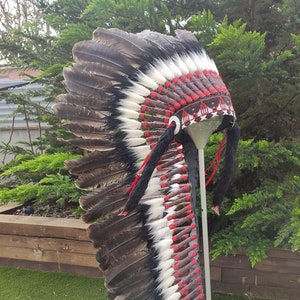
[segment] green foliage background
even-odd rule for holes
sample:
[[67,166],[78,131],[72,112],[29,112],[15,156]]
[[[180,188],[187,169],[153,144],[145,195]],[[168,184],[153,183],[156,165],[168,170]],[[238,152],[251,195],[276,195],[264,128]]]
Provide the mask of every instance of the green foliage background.
[[[44,98],[52,104],[57,95],[64,92],[62,72],[64,66],[72,65],[72,46],[78,41],[91,38],[93,30],[98,27],[116,27],[133,32],[149,29],[172,35],[177,28],[192,30],[209,54],[216,62],[223,79],[230,91],[237,114],[242,138],[239,144],[236,172],[222,210],[222,216],[209,215],[210,231],[213,242],[212,257],[217,257],[220,253],[233,254],[241,250],[247,251],[252,265],[267,255],[267,250],[274,246],[300,251],[299,191],[300,129],[300,5],[295,1],[290,0],[270,1],[228,0],[224,1],[202,0],[187,1],[183,0],[161,1],[149,0],[59,0],[49,2],[45,0],[36,4],[43,13],[41,18],[28,20],[22,30],[11,30],[0,36],[0,59],[5,59],[13,66],[39,69],[42,73],[32,81],[44,84]],[[34,106],[30,101],[31,94],[18,95],[5,92],[1,97],[25,109],[33,120],[47,122],[52,126],[41,139],[33,142],[35,151],[5,144],[0,145],[0,151],[20,154],[15,160],[0,169],[0,177],[9,181],[13,174],[17,177],[18,187],[11,181],[10,186],[0,186],[0,201],[19,200],[55,201],[59,204],[77,201],[81,193],[74,185],[74,180],[64,168],[63,161],[84,153],[61,142],[60,139],[67,139],[71,135],[63,129],[53,114]],[[206,150],[207,164],[212,159],[220,140],[220,136],[213,136]],[[208,200],[210,200],[211,185],[208,189]],[[59,193],[57,197],[51,197],[55,192]]]

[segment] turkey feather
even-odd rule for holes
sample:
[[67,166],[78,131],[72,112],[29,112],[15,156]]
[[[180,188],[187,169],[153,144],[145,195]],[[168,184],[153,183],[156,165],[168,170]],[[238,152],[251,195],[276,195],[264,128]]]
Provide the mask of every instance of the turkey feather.
[[105,45],[107,45],[110,49],[114,49],[128,57],[132,57],[136,56],[141,57],[141,55],[144,59],[149,57],[151,53],[148,53],[147,48],[149,47],[146,41],[139,39],[136,35],[129,33],[123,31],[116,28],[108,29],[99,28],[94,31],[93,35],[94,39]]

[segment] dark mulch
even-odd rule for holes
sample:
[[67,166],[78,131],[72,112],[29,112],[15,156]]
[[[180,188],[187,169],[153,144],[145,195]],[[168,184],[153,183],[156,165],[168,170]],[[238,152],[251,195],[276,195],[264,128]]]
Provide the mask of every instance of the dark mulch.
[[78,208],[78,204],[75,204],[71,203],[61,206],[60,206],[55,203],[50,203],[52,202],[47,203],[39,204],[38,205],[33,202],[28,202],[30,203],[25,203],[22,207],[18,208],[10,214],[17,215],[26,215],[41,216],[45,217],[66,218],[80,218],[79,210]]

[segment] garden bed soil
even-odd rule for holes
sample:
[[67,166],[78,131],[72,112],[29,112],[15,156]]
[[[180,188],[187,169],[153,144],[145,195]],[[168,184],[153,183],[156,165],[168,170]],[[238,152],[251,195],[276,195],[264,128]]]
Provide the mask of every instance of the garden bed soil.
[[58,206],[54,203],[48,202],[50,203],[45,203],[37,205],[32,202],[25,206],[17,203],[11,203],[4,205],[0,205],[0,214],[5,214],[25,216],[37,216],[44,217],[65,218],[69,218],[80,219],[80,214],[78,213],[79,209],[77,204],[70,203],[63,206]]

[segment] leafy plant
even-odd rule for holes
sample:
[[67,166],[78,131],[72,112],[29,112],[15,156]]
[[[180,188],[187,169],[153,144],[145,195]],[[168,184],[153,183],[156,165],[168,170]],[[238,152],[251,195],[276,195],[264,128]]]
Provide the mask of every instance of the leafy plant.
[[[74,179],[70,177],[64,166],[64,162],[69,159],[73,159],[79,156],[74,154],[66,153],[55,153],[53,154],[46,154],[35,156],[23,155],[18,157],[8,165],[6,165],[0,169],[1,173],[0,182],[7,178],[5,186],[0,184],[0,203],[6,203],[11,201],[20,203],[22,204],[29,201],[33,202],[37,205],[41,204],[45,205],[51,203],[61,207],[70,204],[77,204],[80,197],[84,192],[75,186]],[[18,179],[17,184],[15,176]],[[12,185],[8,185],[10,181]]]
[[222,253],[235,255],[237,251],[246,251],[252,266],[267,256],[267,251],[272,247],[290,248],[294,251],[300,251],[300,245],[299,241],[300,227],[299,217],[300,207],[300,177],[294,174],[299,174],[300,170],[300,161],[299,144],[291,144],[286,142],[278,143],[271,143],[263,140],[256,142],[252,140],[240,142],[238,158],[238,169],[231,193],[234,200],[232,202],[228,199],[230,209],[226,213],[227,220],[225,228],[218,232],[214,232],[212,238],[213,242],[212,257],[215,258]]

